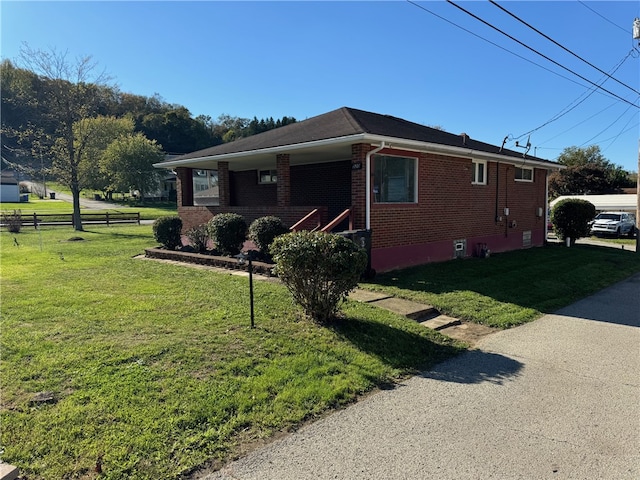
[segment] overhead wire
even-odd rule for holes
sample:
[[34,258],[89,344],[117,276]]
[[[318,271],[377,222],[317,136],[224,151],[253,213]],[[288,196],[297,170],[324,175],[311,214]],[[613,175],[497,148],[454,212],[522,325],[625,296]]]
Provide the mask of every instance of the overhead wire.
[[502,50],[515,56],[548,72],[582,87],[584,87],[583,84],[571,78],[561,74],[529,59],[510,50],[467,29],[444,17],[411,0],[406,0],[406,2],[440,19],[471,35],[484,41]]
[[[513,138],[518,139],[535,132],[561,118],[576,108],[590,97],[594,93],[598,90],[594,86],[586,92],[584,92],[548,120],[539,126],[520,135]],[[631,55],[632,51],[631,51],[611,69],[611,74],[615,73]],[[601,80],[601,86],[606,81],[608,77],[603,77]],[[585,97],[580,100],[583,95]]]
[[640,109],[640,105],[635,104],[618,95],[603,87],[598,85],[580,74],[563,65],[519,40],[471,12],[460,6],[451,0],[445,0],[450,4],[455,7],[484,24],[524,47],[549,61],[559,67],[569,72],[614,97],[636,108]]
[[581,144],[580,147],[581,147],[591,142],[591,141],[599,136],[610,128],[616,123],[617,123],[619,119],[623,117],[631,107],[629,106],[618,117],[606,127],[598,133],[586,141]]
[[629,89],[635,93],[640,95],[640,91],[639,91],[623,82],[617,79],[582,57],[558,42],[527,22],[497,3],[493,0],[489,0],[490,3],[509,15],[516,20],[523,24],[554,44],[562,49],[598,71],[619,84]]
[[606,141],[613,139],[606,147],[602,149],[602,152],[606,151],[609,147],[611,147],[619,137],[625,133],[634,129],[640,125],[640,122],[636,122],[635,124],[628,128],[626,128],[629,123],[634,117],[632,116],[627,122],[621,131],[616,135],[607,139],[602,140],[598,143],[608,142]]
[[582,1],[578,0],[578,4],[579,3],[592,12],[603,19],[621,30],[627,34],[628,34],[628,30],[618,25],[607,18],[595,10],[590,7]]

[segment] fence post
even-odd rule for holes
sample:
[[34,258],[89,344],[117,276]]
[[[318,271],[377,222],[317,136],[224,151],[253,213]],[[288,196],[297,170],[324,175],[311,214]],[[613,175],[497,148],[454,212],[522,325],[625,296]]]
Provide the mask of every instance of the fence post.
[[108,227],[110,223],[109,220],[109,213],[107,210],[106,215],[106,221]]
[[34,229],[37,229],[37,215],[35,211],[33,214],[33,219]]
[[140,225],[140,212],[137,212],[137,224]]

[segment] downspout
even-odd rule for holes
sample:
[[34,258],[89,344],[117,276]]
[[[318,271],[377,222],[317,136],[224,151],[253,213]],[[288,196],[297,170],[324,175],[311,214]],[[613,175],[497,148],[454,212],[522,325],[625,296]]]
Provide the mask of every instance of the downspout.
[[496,162],[496,182],[495,203],[495,218],[494,220],[496,224],[499,222],[500,215],[499,214],[499,172],[500,162]]
[[382,141],[380,146],[371,151],[367,152],[365,159],[366,166],[365,171],[366,177],[366,183],[365,181],[366,189],[366,193],[365,218],[366,216],[365,225],[365,229],[370,231],[371,227],[371,161],[371,156],[375,154],[384,149],[386,145],[384,140]]
[[544,240],[543,244],[547,246],[548,240],[548,235],[549,213],[549,170],[545,170],[545,212],[544,219],[545,217],[544,228]]

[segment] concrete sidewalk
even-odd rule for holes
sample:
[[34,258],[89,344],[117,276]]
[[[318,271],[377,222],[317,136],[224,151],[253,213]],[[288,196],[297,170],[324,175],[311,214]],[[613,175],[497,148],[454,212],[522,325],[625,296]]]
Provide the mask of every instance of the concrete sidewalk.
[[640,293],[640,274],[557,312],[520,327],[496,333],[480,340],[478,349],[463,354],[403,383],[393,390],[382,391],[282,438],[228,465],[218,472],[196,474],[194,478],[211,480],[322,479],[633,479],[640,478]]

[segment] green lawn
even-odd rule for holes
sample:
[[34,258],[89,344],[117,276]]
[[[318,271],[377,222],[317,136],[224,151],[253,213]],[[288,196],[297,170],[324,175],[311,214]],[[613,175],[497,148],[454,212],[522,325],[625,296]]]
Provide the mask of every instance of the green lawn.
[[640,256],[631,251],[600,246],[580,245],[570,248],[559,245],[498,254],[486,259],[474,258],[422,266],[380,275],[371,283],[360,285],[363,287],[430,304],[447,314],[466,320],[501,328],[506,328],[533,320],[543,314],[556,310],[640,271]]
[[[29,202],[17,203],[0,203],[0,211],[8,213],[12,213],[15,210],[20,210],[23,215],[44,214],[69,214],[73,213],[73,207],[71,203],[62,200],[40,199],[36,195],[31,195]],[[155,204],[151,203],[147,205],[135,206],[128,206],[123,204],[116,209],[108,209],[98,210],[81,208],[82,212],[92,213],[115,212],[122,212],[129,213],[140,212],[141,219],[146,220],[152,220],[162,216],[177,215],[177,208],[176,204]]]
[[[242,277],[133,258],[155,243],[149,225],[92,227],[79,234],[70,228],[28,229],[19,234],[0,232],[2,292],[1,437],[2,460],[18,466],[26,479],[94,478],[96,461],[102,460],[100,479],[172,479],[207,463],[223,462],[238,454],[241,446],[262,439],[355,400],[360,394],[458,354],[464,346],[402,317],[365,304],[350,302],[344,308],[345,319],[326,329],[303,319],[282,285],[264,282],[255,283],[256,329],[249,329],[248,279]],[[32,403],[35,393],[53,392],[54,403]],[[79,235],[84,241],[68,241]]]

